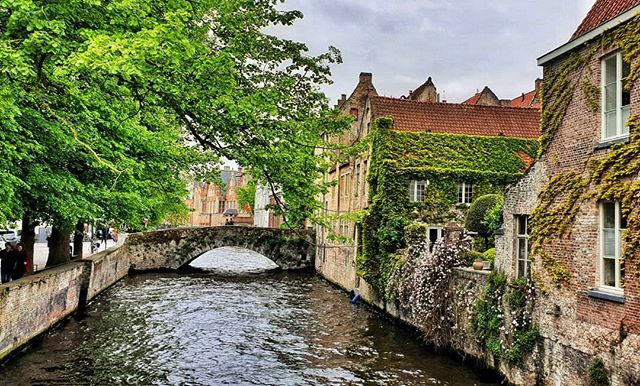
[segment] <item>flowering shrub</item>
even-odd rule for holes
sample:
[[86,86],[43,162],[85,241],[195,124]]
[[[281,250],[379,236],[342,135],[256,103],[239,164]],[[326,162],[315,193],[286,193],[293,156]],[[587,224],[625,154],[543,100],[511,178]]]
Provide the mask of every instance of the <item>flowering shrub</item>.
[[539,341],[540,337],[538,330],[533,326],[532,317],[535,293],[535,289],[531,281],[521,278],[507,284],[506,275],[497,272],[489,275],[486,286],[481,297],[477,302],[474,308],[473,325],[480,343],[490,352],[496,360],[505,359],[509,364],[521,367],[524,365],[524,356],[532,351],[535,345]]
[[399,308],[420,325],[426,339],[437,347],[446,346],[450,341],[451,335],[455,328],[456,320],[453,310],[454,295],[450,289],[450,281],[453,268],[457,266],[470,249],[471,239],[467,238],[453,243],[445,243],[444,239],[440,239],[432,246],[434,251],[430,252],[430,246],[426,233],[421,238],[418,232],[406,232],[411,234],[411,240],[407,242],[407,260],[404,265],[398,266],[391,276],[386,294],[389,299],[394,299]]

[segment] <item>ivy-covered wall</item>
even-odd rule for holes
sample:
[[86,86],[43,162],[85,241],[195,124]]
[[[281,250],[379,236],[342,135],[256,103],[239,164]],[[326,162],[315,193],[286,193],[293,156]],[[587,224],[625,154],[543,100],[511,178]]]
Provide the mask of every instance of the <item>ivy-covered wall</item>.
[[[369,211],[363,222],[363,253],[358,258],[358,272],[382,294],[389,277],[396,263],[395,252],[404,247],[404,229],[412,220],[440,226],[451,220],[463,221],[466,205],[457,205],[458,195],[457,182],[473,183],[474,197],[490,193],[501,193],[507,184],[515,182],[527,167],[524,160],[538,154],[539,141],[515,138],[471,136],[428,132],[405,132],[393,130],[393,119],[381,118],[375,122],[371,134],[371,162],[369,174],[370,202]],[[409,195],[409,185],[412,180],[425,180],[429,182],[425,189],[425,202],[411,202]]]

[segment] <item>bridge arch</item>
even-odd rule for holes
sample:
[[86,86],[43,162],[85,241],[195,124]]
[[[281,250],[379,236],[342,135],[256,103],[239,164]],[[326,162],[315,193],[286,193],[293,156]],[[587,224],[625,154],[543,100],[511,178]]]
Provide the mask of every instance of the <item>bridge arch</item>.
[[127,237],[125,245],[130,261],[131,268],[136,271],[163,270],[177,270],[193,261],[205,253],[221,247],[239,247],[254,251],[267,257],[283,270],[295,270],[312,268],[314,264],[314,257],[315,253],[313,245],[314,237],[313,231],[229,226],[212,227],[178,228],[151,232],[132,234]]

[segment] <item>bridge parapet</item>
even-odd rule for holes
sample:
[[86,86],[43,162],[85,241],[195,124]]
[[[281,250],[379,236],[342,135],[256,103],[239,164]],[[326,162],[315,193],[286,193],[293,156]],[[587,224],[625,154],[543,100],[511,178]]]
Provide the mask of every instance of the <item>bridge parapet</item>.
[[168,269],[176,270],[186,265],[208,251],[222,247],[239,247],[251,250],[266,256],[282,269],[287,270],[309,269],[313,267],[315,254],[313,231],[228,226],[206,227],[178,228],[159,231],[133,234],[128,236],[126,243],[127,253],[131,261],[131,268],[137,271],[158,270]]

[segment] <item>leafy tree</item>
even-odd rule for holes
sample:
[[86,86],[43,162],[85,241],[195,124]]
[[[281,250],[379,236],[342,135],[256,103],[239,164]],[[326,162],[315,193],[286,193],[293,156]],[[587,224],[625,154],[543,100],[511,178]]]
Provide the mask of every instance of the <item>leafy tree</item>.
[[484,238],[485,244],[485,248],[489,248],[489,237],[494,233],[487,225],[486,218],[488,213],[496,207],[502,199],[502,196],[497,194],[489,194],[478,197],[471,205],[466,215],[465,228],[473,232],[477,232],[480,237]]
[[305,45],[264,33],[271,26],[292,24],[302,13],[277,10],[278,0],[138,0],[45,2],[33,0],[0,0],[0,57],[3,101],[0,106],[9,113],[0,118],[2,149],[8,156],[0,162],[0,191],[9,199],[0,205],[1,217],[10,218],[22,213],[29,234],[37,221],[48,221],[55,228],[49,264],[64,262],[70,233],[79,222],[99,220],[135,225],[149,218],[151,224],[162,222],[171,213],[186,213],[182,200],[187,192],[182,178],[194,165],[215,163],[221,155],[245,165],[256,180],[285,193],[279,209],[284,213],[290,226],[299,226],[320,207],[314,198],[327,187],[317,183],[328,164],[314,153],[322,135],[337,133],[345,127],[346,121],[327,108],[327,101],[317,85],[329,82],[330,64],[341,61],[338,51],[332,48],[325,54],[310,56]]
[[250,211],[253,215],[255,208],[255,198],[257,187],[255,179],[250,179],[245,186],[237,189],[237,194],[238,198],[239,208],[243,210],[247,205],[251,208]]

